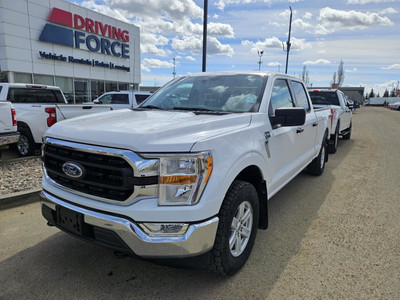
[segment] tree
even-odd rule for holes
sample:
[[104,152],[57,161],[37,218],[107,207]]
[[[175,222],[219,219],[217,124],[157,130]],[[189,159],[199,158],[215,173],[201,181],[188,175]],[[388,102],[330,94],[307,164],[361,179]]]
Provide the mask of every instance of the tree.
[[383,97],[389,97],[389,91],[386,89],[383,95]]
[[306,70],[306,66],[303,66],[303,69],[301,78],[306,85],[307,86],[309,86],[309,73],[307,69]]
[[369,98],[375,97],[375,95],[373,89],[374,88],[372,88],[368,97]]
[[344,74],[344,64],[342,60],[341,61],[339,65],[338,70],[337,72],[334,72],[332,81],[331,82],[331,86],[333,87],[337,86],[338,87],[342,86],[342,85],[344,82],[345,75]]
[[343,61],[341,59],[341,61],[338,68],[337,77],[338,77],[337,80],[338,87],[341,87],[344,82],[344,78],[345,78],[343,65],[344,65]]
[[336,79],[336,72],[334,72],[332,82],[331,80],[331,85],[332,87],[337,84]]

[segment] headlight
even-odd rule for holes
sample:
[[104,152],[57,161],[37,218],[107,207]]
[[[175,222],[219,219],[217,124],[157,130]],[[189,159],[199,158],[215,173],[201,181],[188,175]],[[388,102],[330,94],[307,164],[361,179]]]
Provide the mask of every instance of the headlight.
[[159,205],[192,205],[198,202],[211,173],[213,163],[211,155],[209,152],[200,152],[202,153],[189,154],[159,155],[160,163],[159,192]]

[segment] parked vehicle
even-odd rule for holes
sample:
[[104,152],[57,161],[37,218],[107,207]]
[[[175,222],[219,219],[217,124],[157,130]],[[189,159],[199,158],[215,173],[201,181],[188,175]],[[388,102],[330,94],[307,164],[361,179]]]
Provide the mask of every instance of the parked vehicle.
[[[304,169],[314,175],[322,175],[327,159],[327,143],[332,112],[324,107],[314,111],[305,84],[297,78],[282,74],[250,71],[246,72],[220,72],[195,74],[177,78],[159,90],[137,109],[113,111],[103,115],[69,120],[54,125],[45,133],[43,151],[44,172],[42,196],[42,214],[49,224],[87,241],[113,249],[120,253],[169,262],[209,264],[221,274],[232,275],[244,265],[252,250],[258,228],[266,229],[268,225],[268,210],[267,201]],[[177,98],[177,91],[187,90],[186,98],[182,92]]]
[[117,92],[108,92],[102,95],[98,98],[93,101],[94,104],[104,104],[111,105],[112,109],[134,108],[138,107],[141,103],[147,99],[151,94],[150,92],[140,91],[121,91]]
[[111,109],[109,105],[104,107],[91,105],[68,104],[62,92],[59,87],[54,86],[8,83],[0,83],[0,101],[9,101],[13,103],[18,117],[17,125],[20,136],[15,148],[20,157],[32,155],[38,144],[42,144],[42,136],[45,131],[56,122],[82,115],[92,113],[108,111]]
[[5,101],[0,101],[0,159],[1,159],[3,147],[13,144],[17,142],[19,138],[19,134],[17,131],[17,125],[16,112],[11,102]]
[[332,129],[329,142],[328,149],[329,153],[336,153],[338,146],[338,142],[339,134],[344,139],[350,139],[351,135],[352,125],[352,110],[354,107],[351,100],[346,100],[345,95],[340,90],[334,89],[309,89],[309,93],[314,107],[320,107],[331,108],[333,116],[331,125]]
[[388,108],[392,109],[393,110],[400,110],[400,101],[398,102],[390,103],[388,104]]

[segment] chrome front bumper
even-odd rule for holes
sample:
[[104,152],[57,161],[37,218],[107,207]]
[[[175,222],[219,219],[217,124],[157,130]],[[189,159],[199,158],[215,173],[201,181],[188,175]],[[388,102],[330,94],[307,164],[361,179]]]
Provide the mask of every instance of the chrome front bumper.
[[[66,202],[50,194],[43,190],[40,195],[42,199],[42,208],[51,209],[51,214],[56,215],[56,206],[60,206],[83,215],[83,221],[90,226],[113,232],[128,246],[133,253],[139,256],[149,258],[179,258],[196,256],[205,253],[213,248],[215,238],[219,220],[217,216],[203,222],[194,224],[189,224],[187,231],[182,235],[166,236],[157,235],[157,236],[146,234],[137,223],[124,218],[93,211]],[[96,243],[96,240],[92,238],[92,242]]]

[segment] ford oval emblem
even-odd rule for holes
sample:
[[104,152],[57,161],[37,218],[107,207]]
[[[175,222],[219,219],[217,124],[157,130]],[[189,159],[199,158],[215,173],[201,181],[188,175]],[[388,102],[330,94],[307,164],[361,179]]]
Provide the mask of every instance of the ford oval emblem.
[[70,177],[75,178],[79,178],[83,176],[84,172],[84,168],[78,164],[77,163],[69,162],[65,162],[62,167],[63,172]]

